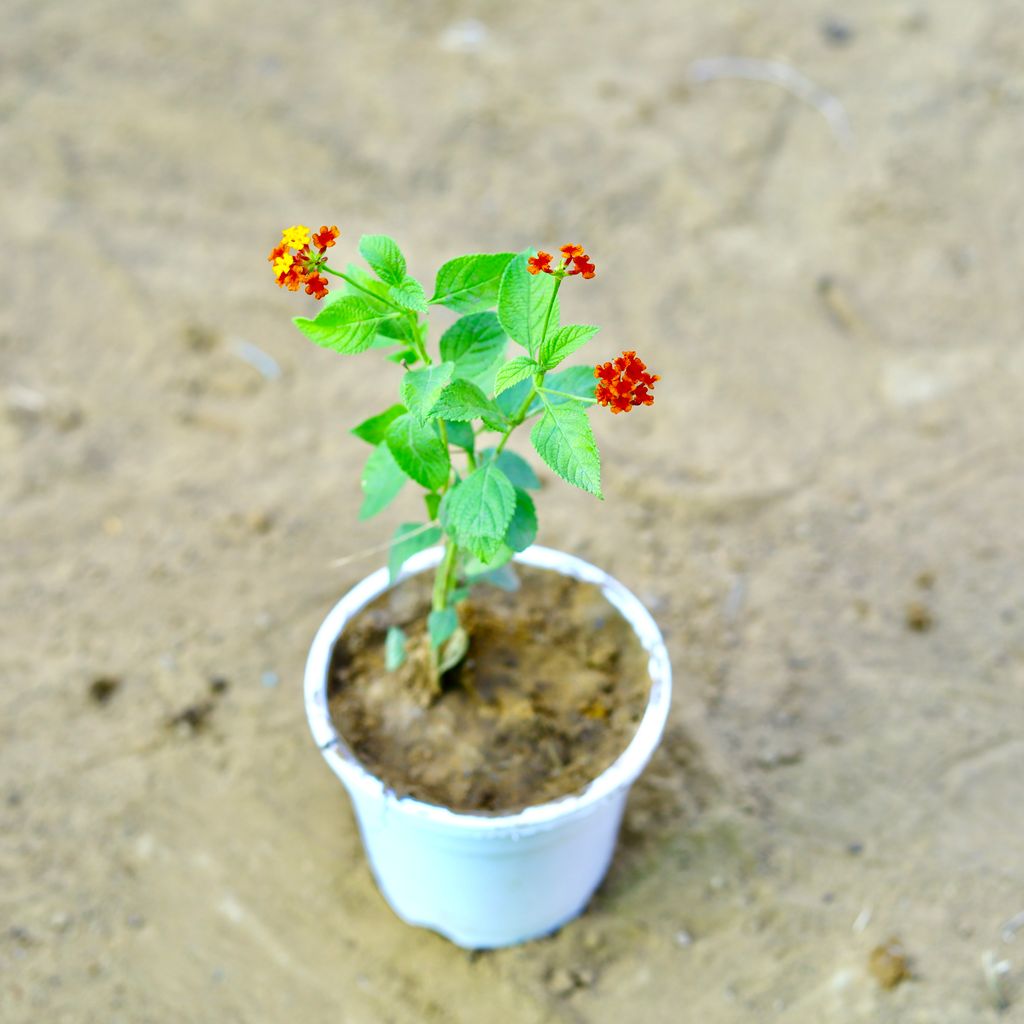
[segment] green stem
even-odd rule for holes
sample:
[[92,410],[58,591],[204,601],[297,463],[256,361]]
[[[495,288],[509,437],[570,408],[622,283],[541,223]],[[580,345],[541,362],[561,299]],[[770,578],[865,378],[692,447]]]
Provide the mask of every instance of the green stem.
[[432,607],[434,611],[442,611],[447,607],[448,599],[452,589],[451,584],[455,566],[455,561],[457,550],[454,542],[449,536],[445,542],[444,554],[436,572],[433,590]]
[[[503,435],[495,451],[495,457],[501,453],[505,447],[512,433],[523,421],[527,411],[538,391],[536,382],[517,412],[512,418],[509,426]],[[537,375],[543,380],[543,374]]]
[[531,353],[531,357],[535,359],[539,353],[539,349],[543,347],[543,344],[546,339],[551,316],[556,299],[564,276],[560,273],[555,275],[555,283],[546,313],[544,323],[537,354]]
[[590,404],[597,404],[597,398],[589,398],[557,390],[542,387],[538,389],[540,393],[544,394],[553,395]]
[[347,282],[350,286],[378,301],[382,302],[392,308],[404,314],[410,312],[403,307],[390,299],[380,295],[362,285],[357,281],[347,274],[334,270],[324,263],[320,269],[340,278]]

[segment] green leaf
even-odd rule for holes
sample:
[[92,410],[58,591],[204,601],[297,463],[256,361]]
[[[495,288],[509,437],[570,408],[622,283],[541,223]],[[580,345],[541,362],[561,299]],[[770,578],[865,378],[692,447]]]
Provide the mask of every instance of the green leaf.
[[502,471],[493,463],[488,463],[475,470],[446,494],[441,507],[442,524],[458,545],[482,560],[492,557],[500,547],[515,509],[516,500],[514,487]]
[[469,635],[462,627],[457,627],[445,647],[439,662],[439,673],[443,674],[455,666],[465,657],[469,647]]
[[396,418],[389,427],[386,436],[386,444],[399,467],[412,479],[430,490],[440,490],[448,481],[450,462],[448,449],[441,441],[433,424],[421,424],[413,414],[407,413]]
[[392,672],[398,669],[406,661],[406,638],[402,629],[396,626],[391,626],[387,633],[385,643],[385,666],[387,671]]
[[516,552],[523,551],[533,543],[536,537],[538,524],[534,503],[528,493],[520,488],[516,488],[516,502],[515,509],[506,534],[505,541],[506,545]]
[[404,563],[415,554],[432,546],[440,540],[442,533],[440,527],[425,528],[420,524],[403,523],[397,528],[391,542],[388,561],[389,583],[394,584]]
[[397,495],[408,478],[393,456],[387,444],[382,443],[373,449],[365,465],[360,482],[364,497],[359,516],[359,520],[366,520],[377,514],[389,505]]
[[395,240],[385,235],[363,235],[359,243],[359,252],[381,280],[392,286],[401,285],[406,275],[406,260]]
[[543,461],[557,474],[571,484],[602,498],[600,483],[600,456],[590,425],[586,410],[578,403],[567,399],[562,405],[549,405],[531,431],[531,441]]
[[454,633],[459,624],[458,615],[454,608],[450,607],[441,610],[434,610],[429,613],[427,623],[430,642],[431,646],[436,649],[446,642]]
[[464,566],[465,576],[475,582],[479,582],[481,577],[499,570],[514,557],[515,551],[505,543],[501,543],[495,553],[485,560],[472,556],[467,559]]
[[430,300],[430,304],[441,304],[461,313],[472,313],[493,305],[497,299],[501,277],[514,254],[509,253],[467,255],[453,259],[442,265],[437,274],[434,293]]
[[503,430],[507,425],[506,418],[500,409],[472,382],[465,380],[455,380],[445,388],[431,411],[431,415],[439,416],[445,420],[463,422],[479,418],[484,420],[487,425],[494,425],[494,429]]
[[354,354],[364,351],[371,346],[380,326],[398,316],[396,311],[383,312],[360,297],[343,295],[335,301],[323,307],[314,319],[296,317],[293,321],[299,329],[318,345],[346,354]]
[[428,308],[423,287],[415,278],[406,275],[400,283],[391,287],[389,291],[391,298],[405,309],[420,312],[427,312]]
[[498,395],[538,372],[540,368],[531,358],[520,356],[512,359],[501,367],[497,373],[494,386],[495,395]]
[[495,457],[495,448],[487,448],[481,454],[481,461],[494,460],[506,475],[515,487],[530,490],[539,490],[541,485],[539,480],[529,463],[516,453],[506,449]]
[[541,399],[540,394],[534,398],[527,412],[527,416],[531,416],[543,409],[545,400],[548,406],[556,407],[567,403],[578,406],[582,404],[564,396],[573,395],[591,399],[595,398],[596,380],[593,366],[574,366],[558,372],[546,375],[543,386],[564,393],[559,395],[547,394]]
[[380,414],[368,418],[354,428],[350,432],[357,437],[375,446],[380,444],[384,440],[387,429],[391,422],[406,411],[405,406],[396,403]]
[[[520,254],[509,263],[502,278],[497,309],[500,322],[509,336],[527,349],[531,356],[535,355],[542,341],[542,333],[556,285],[554,276],[542,273],[532,275],[527,271],[527,254]],[[557,328],[559,321],[559,307],[556,299],[551,310],[549,330]]]
[[472,579],[472,584],[486,583],[507,591],[517,591],[520,585],[518,577],[512,564],[504,564],[494,569],[490,569]]
[[428,517],[431,521],[435,520],[438,516],[441,499],[440,495],[435,493],[427,492],[423,496]]
[[494,312],[481,312],[462,317],[446,330],[440,340],[441,359],[453,361],[456,367],[455,376],[482,384],[480,378],[486,376],[503,356],[506,344],[506,335]]
[[470,451],[474,451],[476,438],[472,427],[467,422],[445,421],[449,444]]
[[401,392],[404,403],[420,422],[424,423],[431,414],[431,411],[451,379],[454,371],[454,363],[444,362],[406,373],[401,382]]
[[[533,386],[532,380],[524,380],[495,396],[495,402],[505,415],[510,418],[516,415],[522,406]],[[530,413],[539,402],[538,395],[531,404]]]
[[592,338],[598,332],[599,327],[587,325],[567,325],[551,333],[541,346],[539,358],[545,369],[552,369],[568,356]]

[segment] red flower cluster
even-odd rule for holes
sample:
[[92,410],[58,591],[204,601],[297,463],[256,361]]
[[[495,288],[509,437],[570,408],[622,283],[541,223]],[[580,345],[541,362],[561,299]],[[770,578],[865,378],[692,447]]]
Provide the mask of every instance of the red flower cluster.
[[283,230],[281,243],[270,252],[268,259],[272,264],[276,280],[279,286],[295,292],[304,285],[306,293],[320,300],[328,293],[328,279],[318,272],[326,261],[325,251],[334,245],[339,234],[337,226],[322,226],[319,232],[312,234],[312,245],[318,252],[312,252],[309,229],[300,225]]
[[552,255],[544,251],[538,251],[537,255],[529,258],[527,262],[527,270],[534,275],[539,273],[556,274],[563,276],[581,275],[585,280],[595,277],[596,269],[581,245],[573,244],[566,244],[561,247],[562,260],[556,267],[552,267]]
[[638,358],[635,351],[624,351],[620,357],[595,367],[594,376],[598,379],[595,394],[598,404],[609,407],[613,414],[630,411],[632,407],[643,405],[650,406],[655,401],[651,390],[660,377],[646,372],[646,364]]

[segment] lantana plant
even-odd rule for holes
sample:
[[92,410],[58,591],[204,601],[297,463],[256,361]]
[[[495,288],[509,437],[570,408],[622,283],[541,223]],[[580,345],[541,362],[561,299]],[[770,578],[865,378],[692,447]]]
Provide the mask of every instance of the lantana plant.
[[[394,239],[383,235],[364,235],[357,246],[370,271],[350,263],[343,271],[327,263],[339,235],[336,225],[313,232],[301,225],[287,228],[269,257],[278,285],[297,292],[300,288],[324,304],[315,317],[295,317],[295,325],[316,344],[350,356],[374,349],[400,368],[400,401],[357,425],[352,432],[372,447],[361,477],[363,521],[383,511],[410,480],[422,488],[426,522],[399,524],[390,545],[389,572],[394,582],[408,557],[442,541],[445,549],[436,571],[427,628],[433,685],[467,653],[469,639],[460,622],[459,608],[474,583],[486,578],[499,583],[510,559],[534,542],[538,519],[530,492],[540,487],[530,463],[506,447],[513,433],[529,420],[532,445],[543,462],[565,481],[601,499],[600,456],[586,413],[596,404],[616,414],[652,404],[656,380],[633,350],[604,363],[564,367],[562,363],[598,333],[596,325],[560,324],[558,294],[566,278],[593,279],[597,270],[581,245],[563,244],[558,257],[546,252],[474,254],[451,259],[438,269],[432,297],[408,271],[405,257]],[[431,354],[428,314],[433,306],[445,306],[459,316],[439,337],[436,354]],[[385,641],[388,666],[398,668],[406,658],[406,636],[394,626]],[[507,359],[509,338],[521,349]]]

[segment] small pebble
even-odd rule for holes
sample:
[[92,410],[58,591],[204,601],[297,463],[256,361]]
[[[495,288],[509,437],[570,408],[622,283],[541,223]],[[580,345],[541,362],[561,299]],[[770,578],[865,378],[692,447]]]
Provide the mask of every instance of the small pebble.
[[93,680],[89,686],[89,696],[91,700],[100,705],[104,705],[108,703],[121,685],[121,681],[115,677],[105,676],[101,676]]
[[843,19],[830,15],[823,19],[820,26],[822,35],[826,42],[830,45],[838,47],[846,46],[853,40],[855,32],[851,25]]
[[863,852],[864,848],[863,843],[859,842],[852,842],[847,845],[847,853],[853,856],[858,856]]
[[209,684],[211,692],[217,695],[222,695],[228,691],[230,684],[229,680],[225,677],[221,676],[215,676],[210,679]]
[[70,925],[71,919],[70,915],[62,911],[58,911],[53,914],[50,919],[50,925],[55,931],[62,932],[66,931]]
[[597,928],[589,928],[583,932],[581,939],[581,945],[584,950],[591,953],[595,952],[603,947],[604,943],[604,936]]
[[261,685],[266,688],[274,688],[278,686],[279,682],[279,677],[277,673],[272,671],[264,671],[260,676]]
[[572,993],[576,987],[576,982],[571,972],[565,968],[557,968],[552,971],[547,980],[547,988],[550,993],[558,997],[565,997]]
[[922,633],[929,631],[934,626],[934,618],[930,609],[920,601],[912,601],[907,604],[905,611],[905,624],[909,630]]
[[686,948],[692,945],[694,941],[692,934],[688,930],[682,929],[677,931],[674,937],[675,944],[681,948]]
[[909,959],[901,941],[897,938],[890,938],[887,942],[875,948],[869,955],[868,969],[881,987],[888,990],[894,988],[904,980],[910,977]]

